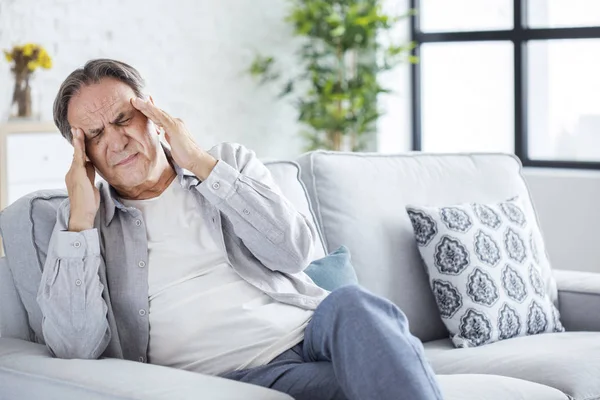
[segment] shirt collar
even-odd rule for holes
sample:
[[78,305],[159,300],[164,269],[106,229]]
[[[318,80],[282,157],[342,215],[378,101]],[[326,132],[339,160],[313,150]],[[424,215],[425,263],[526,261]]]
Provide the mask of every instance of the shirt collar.
[[[107,227],[110,224],[114,217],[117,208],[125,212],[128,212],[127,207],[122,204],[119,200],[119,197],[115,189],[103,180],[99,188],[102,194],[101,198],[104,200],[104,210],[106,218],[105,223]],[[179,167],[175,162],[172,157],[170,149],[166,145],[161,143],[163,149],[168,159],[169,159],[175,170],[180,184],[184,188],[189,189],[195,186],[199,183],[199,179],[189,170]]]

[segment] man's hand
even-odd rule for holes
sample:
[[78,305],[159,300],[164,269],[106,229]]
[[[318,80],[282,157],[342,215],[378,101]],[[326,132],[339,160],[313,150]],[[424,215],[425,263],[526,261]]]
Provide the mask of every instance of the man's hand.
[[199,179],[204,180],[208,177],[217,162],[217,160],[198,146],[180,118],[172,118],[169,114],[155,106],[151,100],[136,98],[131,98],[132,105],[141,112],[156,125],[164,129],[167,141],[171,147],[171,152],[175,162],[181,167],[193,172]]
[[70,213],[68,230],[77,232],[93,228],[94,220],[100,204],[100,194],[98,190],[95,186],[95,169],[91,162],[87,160],[85,149],[84,133],[79,129],[72,129],[74,152],[73,160],[70,169],[66,175],[65,181],[70,201]]

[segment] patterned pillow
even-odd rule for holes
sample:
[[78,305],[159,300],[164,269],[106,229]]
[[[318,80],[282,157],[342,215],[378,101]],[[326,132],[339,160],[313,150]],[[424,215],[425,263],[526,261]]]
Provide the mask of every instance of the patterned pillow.
[[558,312],[548,293],[552,285],[544,283],[542,265],[548,265],[545,253],[537,250],[544,247],[535,217],[526,213],[526,209],[518,198],[495,204],[466,204],[444,207],[424,207],[408,206],[407,211],[414,229],[417,243],[428,273],[431,286],[443,320],[450,332],[455,347],[473,347],[519,336],[564,331]]

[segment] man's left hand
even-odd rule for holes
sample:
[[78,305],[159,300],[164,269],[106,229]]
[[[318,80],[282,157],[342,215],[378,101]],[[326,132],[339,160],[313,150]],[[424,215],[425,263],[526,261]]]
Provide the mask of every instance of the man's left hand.
[[218,161],[205,151],[197,144],[181,119],[172,117],[166,112],[155,106],[152,99],[143,99],[135,97],[131,99],[132,105],[141,112],[156,125],[164,129],[166,139],[171,147],[171,152],[174,160],[179,166],[192,172],[201,180],[205,180],[208,176]]

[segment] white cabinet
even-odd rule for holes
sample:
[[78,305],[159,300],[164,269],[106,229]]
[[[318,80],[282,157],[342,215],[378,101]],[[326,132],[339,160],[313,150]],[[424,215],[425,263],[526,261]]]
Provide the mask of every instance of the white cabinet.
[[53,123],[25,122],[10,122],[0,127],[0,210],[24,195],[40,189],[53,188],[64,188],[64,177],[70,166],[73,155],[73,150],[70,144],[62,137]]

